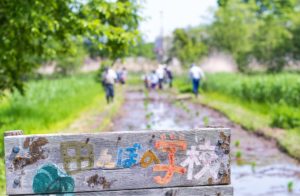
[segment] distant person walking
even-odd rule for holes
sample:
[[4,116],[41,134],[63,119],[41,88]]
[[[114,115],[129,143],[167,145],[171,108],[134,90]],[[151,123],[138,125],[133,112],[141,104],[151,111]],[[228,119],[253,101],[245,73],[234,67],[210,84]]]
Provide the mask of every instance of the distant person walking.
[[159,82],[159,78],[155,70],[153,70],[150,76],[151,89],[156,89],[156,87]]
[[102,76],[102,83],[105,89],[107,103],[113,102],[114,96],[114,84],[117,79],[117,75],[115,71],[113,69],[109,68],[105,68],[103,73]]
[[169,88],[172,88],[173,75],[172,72],[169,67],[165,67],[165,72],[167,83],[169,84]]
[[164,65],[163,67],[163,65],[159,65],[159,66],[156,72],[158,77],[158,83],[159,89],[162,89],[163,87],[163,83],[165,75]]
[[193,93],[194,93],[196,97],[198,97],[198,93],[201,79],[203,79],[205,77],[204,73],[200,67],[195,65],[196,64],[192,64],[190,69],[189,72],[190,77],[192,81],[193,89]]
[[148,89],[150,88],[150,84],[149,86],[150,82],[150,78],[151,78],[149,74],[147,73],[146,73],[142,75],[142,79],[144,83],[145,88]]

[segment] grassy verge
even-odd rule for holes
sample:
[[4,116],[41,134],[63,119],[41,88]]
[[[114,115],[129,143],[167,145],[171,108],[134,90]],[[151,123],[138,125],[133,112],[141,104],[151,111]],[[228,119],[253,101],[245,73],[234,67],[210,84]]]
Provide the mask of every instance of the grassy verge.
[[111,104],[106,104],[106,101],[104,96],[99,97],[96,102],[91,108],[86,111],[81,113],[80,117],[74,121],[67,129],[66,127],[66,131],[74,133],[79,132],[97,132],[105,130],[109,130],[112,124],[112,120],[118,113],[124,101],[124,97],[123,95],[125,91],[126,87],[122,86],[116,86],[115,92],[116,96],[113,103]]
[[265,105],[270,105],[273,107],[260,107],[262,108],[266,108],[270,115],[272,112],[272,120],[270,123],[271,126],[287,129],[300,128],[300,110],[298,109],[300,106],[300,75],[288,73],[272,74],[244,75],[240,74],[219,73],[208,75],[207,80],[203,86],[206,92],[217,92],[231,97],[235,97],[245,101],[246,102],[253,102]]
[[71,122],[78,117],[81,112],[87,109],[97,102],[100,96],[102,97],[104,93],[99,84],[95,82],[92,75],[81,75],[72,77],[53,80],[45,80],[30,82],[27,87],[26,92],[26,96],[22,96],[18,93],[15,93],[7,97],[0,105],[1,132],[18,129],[24,130],[25,134],[40,133],[38,134],[53,132],[60,130],[67,126]]
[[218,110],[227,115],[227,117],[231,119],[235,123],[240,124],[245,128],[249,130],[256,130],[265,128],[269,127],[271,120],[270,116],[269,116],[262,111],[258,104],[252,103],[243,103],[242,101],[228,97],[228,96],[221,95],[217,93],[208,93],[206,92],[201,95],[201,98],[197,101],[199,101],[203,104]]
[[296,129],[276,129],[270,127],[271,118],[270,114],[266,114],[265,111],[268,106],[255,103],[249,103],[229,97],[225,95],[221,95],[217,93],[205,93],[196,101],[222,112],[224,114],[231,120],[236,123],[241,125],[247,130],[252,131],[258,134],[268,138],[275,139],[282,150],[286,151],[289,155],[299,160],[300,160],[300,147],[299,143],[300,139],[300,131]]
[[[104,111],[107,106],[105,99],[104,92],[100,84],[95,81],[93,74],[86,75],[80,75],[71,77],[52,80],[42,80],[29,82],[26,91],[26,96],[22,96],[17,92],[8,96],[0,102],[0,131],[2,135],[3,131],[20,129],[24,131],[25,134],[33,134],[54,133],[61,130],[65,130],[74,120],[80,118],[83,113],[87,113],[92,110]],[[119,97],[115,104],[111,105],[109,111],[104,117],[99,129],[103,129],[110,121],[111,117],[117,112],[122,103]],[[0,193],[4,191],[5,184],[4,167],[3,160],[0,159]],[[1,136],[0,143],[2,147],[0,152],[3,157],[3,136]]]

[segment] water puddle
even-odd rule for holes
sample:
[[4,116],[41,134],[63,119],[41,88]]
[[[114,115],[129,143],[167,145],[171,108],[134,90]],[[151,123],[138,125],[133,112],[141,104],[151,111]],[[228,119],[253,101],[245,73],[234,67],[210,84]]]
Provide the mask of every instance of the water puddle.
[[[278,150],[274,142],[263,139],[247,132],[240,127],[234,124],[221,114],[209,108],[198,105],[192,104],[186,101],[175,101],[170,95],[152,92],[147,96],[142,92],[128,92],[126,96],[126,101],[122,109],[122,114],[112,122],[114,122],[113,131],[125,131],[147,129],[170,129],[174,130],[183,129],[188,129],[207,126],[210,125],[228,127],[232,129],[232,144],[231,149],[232,165],[231,169],[232,175],[232,184],[234,187],[234,194],[238,196],[243,195],[251,196],[261,195],[265,196],[274,195],[283,196],[300,195],[300,166],[298,162],[282,153]],[[290,193],[288,188],[293,189]]]

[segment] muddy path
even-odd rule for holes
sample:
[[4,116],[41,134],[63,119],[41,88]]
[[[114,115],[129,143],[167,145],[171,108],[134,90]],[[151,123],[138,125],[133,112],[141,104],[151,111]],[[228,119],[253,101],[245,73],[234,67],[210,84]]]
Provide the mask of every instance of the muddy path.
[[[125,103],[121,109],[120,115],[113,120],[113,125],[109,131],[125,131],[147,129],[185,129],[209,126],[220,126],[232,128],[232,144],[231,148],[232,166],[232,183],[235,195],[250,195],[300,195],[300,166],[298,162],[279,151],[274,142],[266,140],[244,130],[239,126],[234,124],[223,115],[216,111],[200,105],[191,103],[186,100],[175,100],[173,95],[163,93],[151,92],[148,94],[141,91],[128,91],[125,96]],[[288,191],[288,183],[292,189],[292,193]]]

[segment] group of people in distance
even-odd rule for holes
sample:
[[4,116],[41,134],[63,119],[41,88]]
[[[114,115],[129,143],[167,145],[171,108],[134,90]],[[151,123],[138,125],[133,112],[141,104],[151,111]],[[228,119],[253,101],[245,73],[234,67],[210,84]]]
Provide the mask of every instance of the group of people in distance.
[[[173,74],[170,68],[166,65],[159,65],[157,69],[152,71],[153,72],[143,75],[142,77],[144,84],[147,89],[163,89],[163,85],[166,84],[171,88],[173,83]],[[125,84],[127,77],[127,71],[124,67],[116,72],[113,68],[109,68],[105,67],[101,75],[101,82],[105,90],[107,103],[113,102],[114,96],[114,84],[116,83]],[[200,67],[192,64],[189,71],[189,76],[192,82],[193,92],[197,98],[198,95],[198,91],[200,84],[201,79],[204,79],[205,76],[204,73]]]
[[[167,83],[171,89],[174,77],[173,79],[173,74],[171,70],[168,66],[164,65],[159,65],[157,69],[152,71],[151,73],[143,75],[142,78],[144,82],[145,87],[148,89],[162,89],[163,87],[163,83]],[[198,96],[199,92],[200,81],[205,77],[204,73],[200,67],[194,64],[193,63],[190,67],[189,72],[189,78],[191,79],[192,83],[192,90],[196,97]]]
[[173,80],[173,76],[172,72],[168,66],[164,65],[159,65],[157,69],[156,70],[152,70],[152,72],[144,75],[142,77],[143,82],[144,80],[144,84],[145,88],[150,89],[163,89],[163,83],[168,84],[168,85],[171,89]]
[[105,67],[104,70],[101,75],[101,82],[105,90],[106,97],[107,103],[113,102],[114,96],[114,85],[115,83],[119,83],[123,85],[126,83],[127,75],[127,71],[124,67],[116,72],[113,68],[109,68]]

